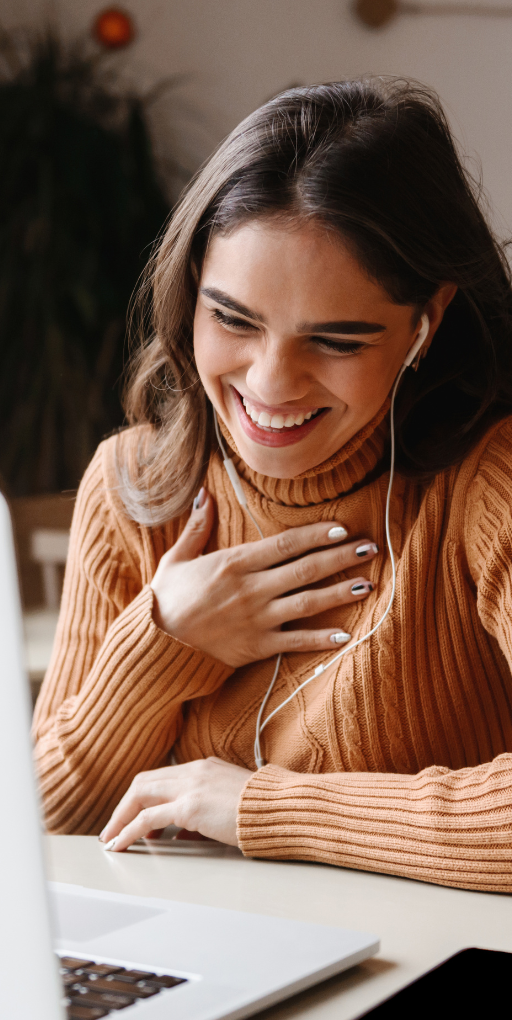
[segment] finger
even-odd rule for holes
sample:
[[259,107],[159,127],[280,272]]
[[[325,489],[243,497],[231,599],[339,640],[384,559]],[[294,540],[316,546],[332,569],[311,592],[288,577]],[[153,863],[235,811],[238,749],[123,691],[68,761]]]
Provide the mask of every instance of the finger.
[[281,653],[329,651],[334,654],[349,645],[352,635],[341,629],[335,630],[331,629],[311,630],[306,629],[274,632],[264,653],[270,657]]
[[303,591],[289,596],[273,600],[269,608],[271,613],[272,627],[293,620],[307,618],[344,604],[350,604],[366,598],[374,589],[374,584],[362,576],[321,589]]
[[172,799],[172,787],[168,776],[164,779],[154,778],[154,774],[150,774],[151,778],[145,779],[143,774],[139,774],[135,779],[115,810],[109,822],[101,834],[101,839],[105,844],[115,837],[144,809],[164,803],[169,803]]
[[281,567],[276,567],[272,570],[263,572],[265,588],[270,597],[275,597],[289,591],[313,584],[334,574],[360,564],[363,559],[365,563],[373,559],[378,553],[378,546],[368,539],[364,539],[344,544],[331,549],[309,554]]
[[336,521],[330,521],[289,529],[281,533],[255,543],[249,543],[245,546],[239,547],[244,559],[244,564],[246,568],[253,571],[266,569],[278,563],[293,559],[311,550],[321,546],[332,546],[347,539],[348,533],[345,527]]
[[119,852],[126,849],[138,839],[148,835],[156,829],[162,829],[173,823],[173,804],[167,803],[144,809],[112,839],[104,845],[106,850]]
[[210,494],[203,487],[195,500],[196,505],[192,510],[184,530],[172,548],[166,555],[166,562],[175,562],[186,561],[194,559],[202,553],[207,543],[211,533],[214,521],[214,502]]

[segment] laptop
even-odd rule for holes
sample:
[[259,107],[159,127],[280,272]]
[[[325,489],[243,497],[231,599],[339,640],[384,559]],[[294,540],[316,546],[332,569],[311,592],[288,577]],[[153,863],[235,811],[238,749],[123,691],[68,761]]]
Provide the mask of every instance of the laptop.
[[60,883],[47,883],[44,874],[39,803],[33,775],[29,726],[30,712],[28,686],[23,665],[22,622],[10,518],[6,502],[0,494],[0,777],[3,830],[0,853],[0,1015],[7,1020],[96,1020],[109,1015],[128,1020],[238,1020],[359,963],[379,950],[379,941],[372,934],[180,902],[113,893]]

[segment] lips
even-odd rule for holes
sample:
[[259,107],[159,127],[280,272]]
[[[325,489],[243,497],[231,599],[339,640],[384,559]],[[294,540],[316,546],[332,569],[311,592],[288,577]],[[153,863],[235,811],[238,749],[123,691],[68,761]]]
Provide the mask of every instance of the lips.
[[233,387],[231,387],[239,420],[243,430],[248,437],[261,445],[275,447],[287,446],[297,443],[307,436],[317,425],[320,420],[329,412],[330,408],[326,408],[290,411],[286,410],[271,409],[267,411],[256,408]]

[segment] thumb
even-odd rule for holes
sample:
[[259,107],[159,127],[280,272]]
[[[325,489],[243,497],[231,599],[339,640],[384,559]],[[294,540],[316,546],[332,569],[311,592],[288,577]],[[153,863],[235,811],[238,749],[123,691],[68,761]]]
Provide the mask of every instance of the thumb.
[[205,488],[201,489],[194,501],[192,511],[183,531],[179,538],[167,555],[167,562],[176,562],[192,560],[199,556],[203,552],[211,533],[214,521],[214,501]]

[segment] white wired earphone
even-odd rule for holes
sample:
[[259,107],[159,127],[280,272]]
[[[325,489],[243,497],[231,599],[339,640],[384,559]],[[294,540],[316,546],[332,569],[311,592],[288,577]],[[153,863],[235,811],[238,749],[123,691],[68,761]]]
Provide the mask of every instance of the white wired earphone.
[[[411,347],[400,369],[392,390],[390,409],[390,437],[391,447],[390,474],[386,500],[385,521],[386,542],[390,557],[392,570],[392,586],[390,598],[383,614],[380,619],[369,632],[341,650],[326,663],[318,665],[313,674],[308,678],[287,698],[271,712],[269,716],[262,722],[263,714],[277,678],[282,658],[282,653],[278,654],[273,676],[258,713],[254,747],[254,752],[257,769],[261,768],[265,763],[261,753],[260,739],[263,731],[274,716],[283,708],[308,684],[322,674],[348,652],[352,651],[375,634],[387,617],[392,607],[396,589],[396,564],[390,536],[389,523],[390,501],[395,469],[395,441],[394,408],[396,393],[403,374],[407,368],[414,364],[428,335],[429,329],[429,318],[425,313],[421,319],[421,325],[417,338]],[[223,462],[238,501],[247,513],[263,540],[263,532],[249,509],[243,488],[232,459],[228,457],[219,429],[216,412],[214,412],[214,420],[216,435],[223,458]]]

